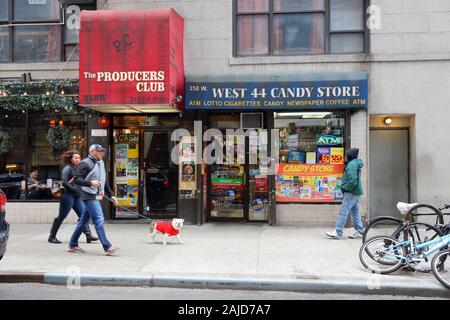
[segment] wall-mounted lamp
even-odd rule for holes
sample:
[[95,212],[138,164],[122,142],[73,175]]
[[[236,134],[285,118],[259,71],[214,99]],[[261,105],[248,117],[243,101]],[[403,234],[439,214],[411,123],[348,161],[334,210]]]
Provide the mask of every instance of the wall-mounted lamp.
[[183,97],[180,95],[179,95],[174,99],[172,100],[171,105],[173,105],[177,103],[180,103],[182,101]]
[[384,119],[384,124],[386,125],[390,125],[392,122],[392,118],[388,117]]

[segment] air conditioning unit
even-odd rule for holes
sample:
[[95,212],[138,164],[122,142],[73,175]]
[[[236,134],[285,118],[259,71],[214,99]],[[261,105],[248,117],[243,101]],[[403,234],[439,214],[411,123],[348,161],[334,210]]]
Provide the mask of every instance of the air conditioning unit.
[[263,128],[264,126],[263,117],[263,113],[241,113],[240,116],[241,125],[241,129],[254,129]]

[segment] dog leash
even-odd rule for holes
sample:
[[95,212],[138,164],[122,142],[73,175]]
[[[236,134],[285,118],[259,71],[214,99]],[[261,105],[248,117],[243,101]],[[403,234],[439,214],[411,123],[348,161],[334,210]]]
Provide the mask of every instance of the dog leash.
[[153,222],[154,220],[147,217],[143,215],[128,209],[129,208],[126,208],[117,204],[116,204],[114,200],[104,195],[102,196],[105,198],[115,205],[115,207],[120,208],[128,212],[133,214],[137,214],[138,216],[143,218],[148,221]]

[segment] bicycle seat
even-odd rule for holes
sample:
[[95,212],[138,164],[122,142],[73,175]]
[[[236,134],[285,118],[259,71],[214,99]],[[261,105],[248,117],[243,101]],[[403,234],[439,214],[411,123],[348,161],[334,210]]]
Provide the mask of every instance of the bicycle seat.
[[398,202],[397,204],[397,208],[400,212],[401,214],[405,214],[415,206],[419,204],[417,203],[408,203]]

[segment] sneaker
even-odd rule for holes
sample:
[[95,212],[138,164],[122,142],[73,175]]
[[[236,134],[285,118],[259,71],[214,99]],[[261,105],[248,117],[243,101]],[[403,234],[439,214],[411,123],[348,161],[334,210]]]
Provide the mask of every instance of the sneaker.
[[354,233],[348,236],[351,240],[352,239],[362,238],[363,235],[360,233],[356,231]]
[[334,231],[326,232],[325,235],[327,236],[334,239],[342,239],[343,237],[338,235],[336,231],[337,230],[332,230]]
[[113,245],[110,247],[106,250],[105,249],[105,254],[109,256],[110,256],[118,252],[119,251],[119,247]]
[[76,247],[69,247],[68,252],[75,253],[85,253],[86,251],[78,246]]

